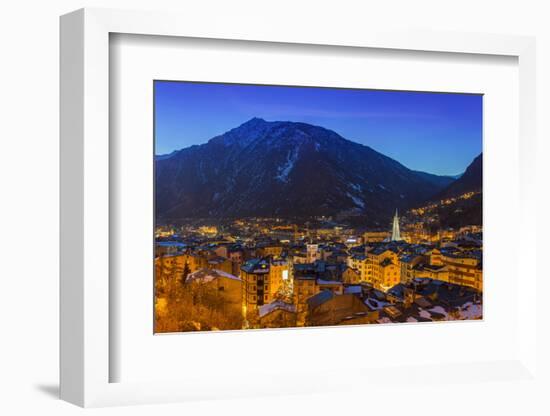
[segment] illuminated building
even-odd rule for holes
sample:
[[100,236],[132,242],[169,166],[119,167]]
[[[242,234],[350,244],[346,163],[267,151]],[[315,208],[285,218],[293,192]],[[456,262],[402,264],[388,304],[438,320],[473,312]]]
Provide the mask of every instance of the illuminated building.
[[215,236],[218,232],[218,230],[216,226],[201,226],[200,228],[199,226],[198,232],[204,235],[206,235]]
[[402,240],[400,233],[399,223],[399,219],[397,209],[396,211],[393,220],[392,230],[391,237],[391,241],[398,241]]
[[258,246],[257,249],[257,256],[260,257],[274,256],[276,257],[281,256],[283,249],[283,248],[280,244],[276,243],[272,243],[270,244],[263,244]]
[[426,259],[425,263],[418,263],[413,269],[413,274],[414,278],[434,279],[450,283],[461,286],[470,287],[479,291],[483,290],[481,255],[481,251],[462,251],[456,248],[449,249],[432,249],[424,255]]
[[323,291],[327,290],[337,295],[339,295],[343,294],[343,283],[339,281],[321,279],[317,279],[316,282],[319,291]]
[[299,313],[304,305],[305,305],[308,298],[318,293],[319,289],[316,282],[316,275],[312,273],[308,274],[300,274],[294,276],[294,290],[295,300],[298,307]]
[[429,264],[435,266],[439,266],[443,265],[443,258],[440,250],[436,248],[434,248],[426,253],[428,260]]
[[307,258],[306,262],[309,263],[313,263],[320,258],[319,255],[318,250],[319,246],[316,244],[307,244],[306,247]]
[[359,281],[362,281],[372,283],[372,273],[369,277],[367,263],[367,256],[362,254],[355,254],[348,257],[347,262],[347,266],[352,269],[356,270],[359,274],[360,278]]
[[449,275],[447,267],[444,265],[420,264],[415,267],[414,273],[414,278],[420,278],[433,279],[442,281],[449,282]]
[[399,264],[398,251],[396,248],[383,245],[384,246],[377,247],[367,252],[366,275],[366,282],[370,283],[376,288],[385,291],[400,281],[401,273]]
[[185,282],[187,284],[196,284],[213,289],[211,293],[215,294],[218,299],[215,300],[224,302],[224,306],[240,311],[242,303],[242,283],[241,279],[233,275],[220,270],[201,269],[188,275]]
[[369,243],[383,242],[383,241],[387,240],[390,235],[389,232],[385,231],[368,231],[364,233],[363,234],[363,241],[368,244]]
[[260,306],[258,310],[259,320],[261,328],[275,328],[296,327],[297,323],[297,319],[296,306],[279,300]]
[[399,257],[400,271],[400,279],[402,283],[408,283],[412,281],[415,276],[414,271],[414,267],[418,264],[423,261],[424,257],[420,255],[414,254],[406,254]]
[[270,257],[264,257],[266,258],[254,259],[245,262],[241,268],[241,278],[243,281],[243,301],[248,311],[255,310],[262,305],[267,304],[273,301],[283,288],[283,282],[289,279],[289,264],[286,260],[280,259],[274,259]]
[[307,326],[347,325],[350,324],[362,324],[371,323],[378,319],[378,311],[371,311],[357,296],[350,294],[336,295],[330,291],[321,291],[316,295],[308,299],[307,304],[308,311],[306,321]]
[[177,254],[182,252],[187,248],[186,244],[180,242],[174,241],[158,241],[155,245],[155,256],[160,256],[173,254]]
[[210,269],[216,269],[221,270],[227,273],[232,273],[233,271],[233,266],[230,260],[226,258],[219,256],[210,256],[207,260],[207,268]]
[[446,252],[442,253],[442,260],[448,270],[448,281],[451,283],[463,286],[471,287],[479,291],[483,291],[483,277],[480,253],[478,254],[455,251],[453,252]]
[[378,267],[378,276],[375,280],[375,287],[376,287],[384,291],[386,291],[392,287],[400,282],[400,268],[395,261],[390,258],[386,258],[381,261]]
[[361,282],[361,274],[357,269],[347,266],[342,275],[343,282],[347,284],[356,284]]
[[278,293],[282,290],[284,281],[289,279],[289,269],[290,269],[288,261],[282,259],[274,258],[270,258],[269,284],[270,294],[272,298]]
[[243,303],[245,304],[247,311],[251,311],[262,305],[271,302],[269,286],[269,273],[270,267],[269,260],[264,258],[265,259],[255,259],[245,262],[241,268],[241,278],[243,282]]
[[306,250],[300,249],[301,250],[296,250],[292,251],[291,255],[293,263],[296,264],[307,264],[308,262],[308,255]]

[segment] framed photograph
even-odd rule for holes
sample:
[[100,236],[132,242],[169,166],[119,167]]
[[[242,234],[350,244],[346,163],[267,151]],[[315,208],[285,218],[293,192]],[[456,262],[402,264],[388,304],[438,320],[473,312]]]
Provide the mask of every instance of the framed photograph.
[[[482,94],[443,93],[154,80],[155,133],[155,333],[471,320],[482,319],[483,271],[482,184]],[[355,142],[344,138],[336,130],[358,138]]]
[[431,383],[469,382],[475,390],[497,396],[490,383],[536,383],[536,322],[526,318],[536,313],[536,266],[528,261],[536,228],[534,190],[532,184],[535,101],[534,40],[527,37],[473,34],[390,32],[372,29],[360,34],[329,33],[314,25],[306,34],[296,28],[282,32],[274,25],[241,27],[246,36],[234,33],[228,21],[206,28],[186,17],[165,14],[86,9],[61,17],[61,398],[84,407],[268,395],[354,391],[385,395],[390,388],[412,396]]

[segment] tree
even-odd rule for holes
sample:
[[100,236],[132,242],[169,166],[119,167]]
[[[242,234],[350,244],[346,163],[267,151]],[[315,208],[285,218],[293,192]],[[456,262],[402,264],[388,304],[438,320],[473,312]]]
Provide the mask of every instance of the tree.
[[191,272],[188,261],[186,261],[183,270],[181,280],[182,284],[185,284],[187,279],[187,278]]

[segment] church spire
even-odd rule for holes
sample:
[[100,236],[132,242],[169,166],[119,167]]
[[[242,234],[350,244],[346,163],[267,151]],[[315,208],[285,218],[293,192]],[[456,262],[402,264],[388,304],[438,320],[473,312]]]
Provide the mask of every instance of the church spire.
[[391,241],[399,241],[401,240],[399,224],[399,220],[397,208],[393,219],[392,233],[391,237]]

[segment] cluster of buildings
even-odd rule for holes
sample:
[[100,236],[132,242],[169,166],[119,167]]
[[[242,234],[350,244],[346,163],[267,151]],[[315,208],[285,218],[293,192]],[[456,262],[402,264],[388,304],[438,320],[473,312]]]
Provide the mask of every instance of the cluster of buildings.
[[[323,227],[313,232],[317,237],[294,237],[298,232],[296,226],[281,225],[271,229],[286,238],[241,239],[237,232],[223,238],[212,228],[203,228],[202,233],[189,238],[182,238],[173,234],[157,235],[156,256],[155,261],[157,285],[161,287],[177,279],[183,286],[197,283],[213,288],[213,292],[227,307],[240,312],[242,317],[242,328],[263,328],[362,324],[373,323],[408,322],[481,318],[483,282],[481,229],[477,227],[449,232],[435,243],[431,241],[414,242],[401,234],[399,219],[396,211],[391,231],[367,231],[360,237],[354,237],[354,232],[340,227],[329,233]],[[240,220],[239,227],[251,227],[245,220]]]

